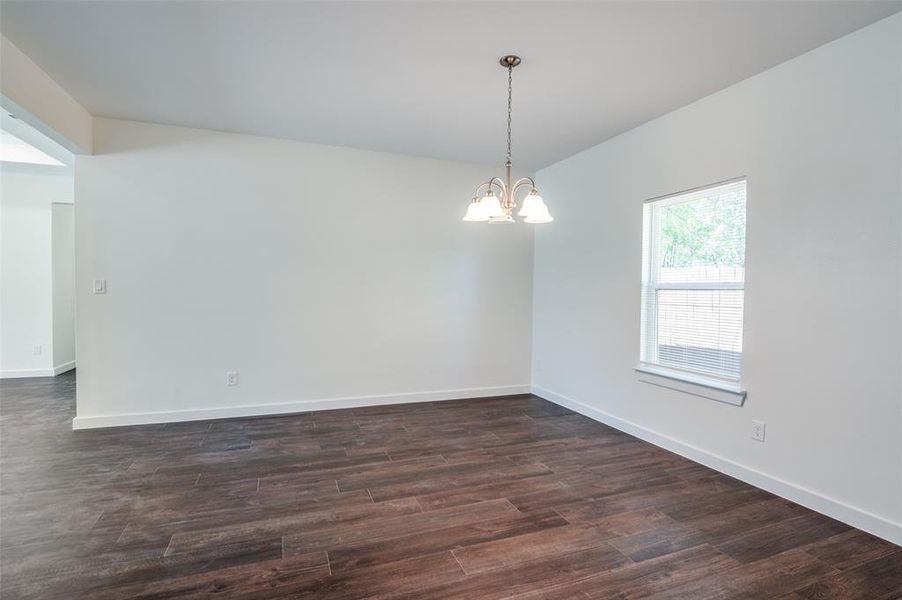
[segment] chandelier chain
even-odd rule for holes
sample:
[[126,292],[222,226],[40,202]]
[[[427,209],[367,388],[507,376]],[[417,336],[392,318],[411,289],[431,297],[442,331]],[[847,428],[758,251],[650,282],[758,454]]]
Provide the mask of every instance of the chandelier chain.
[[508,65],[508,100],[507,123],[507,164],[511,164],[511,130],[512,108],[512,66]]

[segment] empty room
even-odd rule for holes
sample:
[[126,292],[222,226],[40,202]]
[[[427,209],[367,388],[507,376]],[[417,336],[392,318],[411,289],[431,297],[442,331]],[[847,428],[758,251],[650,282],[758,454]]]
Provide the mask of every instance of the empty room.
[[550,1],[0,0],[0,599],[163,599],[167,598],[480,600],[661,599],[902,600],[902,0],[688,0]]

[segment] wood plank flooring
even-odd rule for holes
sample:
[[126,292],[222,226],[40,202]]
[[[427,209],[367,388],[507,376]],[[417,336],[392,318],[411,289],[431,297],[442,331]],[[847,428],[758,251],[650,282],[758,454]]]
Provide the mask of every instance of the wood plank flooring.
[[4,599],[143,598],[465,599],[750,598],[858,598],[872,600],[902,598],[902,549],[532,396],[455,401],[313,413],[281,417],[201,422],[73,432],[74,375],[49,379],[1,381],[0,594]]

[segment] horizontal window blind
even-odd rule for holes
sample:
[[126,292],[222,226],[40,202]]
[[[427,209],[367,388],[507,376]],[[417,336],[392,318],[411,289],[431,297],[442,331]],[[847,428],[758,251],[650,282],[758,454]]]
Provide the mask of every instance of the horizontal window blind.
[[670,369],[739,382],[742,368],[742,340],[744,296],[746,183],[744,179],[645,202],[643,232],[642,319],[640,349],[640,362]]

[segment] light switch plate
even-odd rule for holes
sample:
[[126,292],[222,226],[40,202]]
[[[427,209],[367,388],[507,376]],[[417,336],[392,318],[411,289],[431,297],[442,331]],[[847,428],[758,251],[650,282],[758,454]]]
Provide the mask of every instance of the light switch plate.
[[105,279],[93,279],[93,294],[105,294],[107,290],[107,283]]

